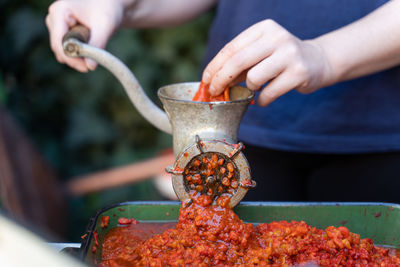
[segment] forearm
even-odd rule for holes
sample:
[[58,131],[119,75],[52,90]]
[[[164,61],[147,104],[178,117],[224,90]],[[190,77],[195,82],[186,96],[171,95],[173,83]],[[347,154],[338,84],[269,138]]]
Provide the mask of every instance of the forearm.
[[122,0],[122,3],[124,11],[124,16],[121,27],[139,28],[156,27],[165,27],[174,26],[188,21],[205,12],[215,4],[217,0],[143,0]]
[[347,26],[319,37],[310,41],[320,47],[326,56],[329,65],[330,73],[325,81],[324,86],[330,85],[339,82],[356,78],[384,70],[400,64],[400,16],[398,15],[400,11],[400,0],[393,0],[361,19]]

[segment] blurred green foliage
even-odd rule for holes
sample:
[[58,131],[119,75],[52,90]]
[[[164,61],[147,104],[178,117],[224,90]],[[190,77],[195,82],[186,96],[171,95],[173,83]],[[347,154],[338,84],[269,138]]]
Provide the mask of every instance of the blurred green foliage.
[[[130,163],[153,156],[159,151],[171,147],[171,137],[159,131],[144,120],[131,104],[121,86],[113,76],[100,66],[96,71],[86,74],[82,74],[58,63],[49,47],[48,33],[44,21],[50,1],[39,0],[13,1],[0,0],[0,24],[0,102],[11,112],[51,165],[64,181],[73,176]],[[135,30],[122,30],[113,36],[106,49],[117,56],[131,68],[152,100],[160,104],[156,96],[156,89],[163,85],[179,82],[199,80],[200,68],[212,14],[209,13],[190,23],[173,29]],[[73,226],[69,236],[70,241],[77,241],[89,218],[99,208],[108,204],[128,200],[161,199],[150,182],[144,182],[139,184],[92,194],[86,197],[70,199],[70,217]]]

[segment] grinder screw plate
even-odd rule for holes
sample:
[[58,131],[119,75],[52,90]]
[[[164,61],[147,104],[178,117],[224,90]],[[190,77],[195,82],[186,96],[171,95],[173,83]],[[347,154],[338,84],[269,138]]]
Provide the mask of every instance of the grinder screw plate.
[[[167,172],[172,173],[173,185],[176,194],[183,203],[190,204],[194,196],[198,195],[207,196],[206,200],[214,202],[220,205],[233,207],[238,204],[247,192],[248,189],[255,186],[255,182],[251,180],[248,162],[241,151],[244,147],[242,143],[236,144],[230,144],[226,142],[217,140],[202,140],[196,135],[196,142],[179,154],[173,166],[166,167]],[[229,201],[229,203],[224,202]]]

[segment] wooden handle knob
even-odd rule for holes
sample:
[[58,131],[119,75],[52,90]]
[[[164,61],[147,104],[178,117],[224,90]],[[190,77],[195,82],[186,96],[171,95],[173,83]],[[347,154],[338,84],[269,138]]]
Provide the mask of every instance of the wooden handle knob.
[[77,26],[73,26],[64,36],[63,39],[63,43],[69,39],[72,38],[74,38],[82,42],[87,43],[89,43],[88,42],[90,38],[90,29],[82,25],[75,25]]

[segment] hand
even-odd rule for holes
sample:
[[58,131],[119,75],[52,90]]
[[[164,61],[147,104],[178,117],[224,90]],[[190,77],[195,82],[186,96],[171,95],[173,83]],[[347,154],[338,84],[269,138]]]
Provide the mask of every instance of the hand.
[[104,49],[108,40],[121,23],[123,15],[123,7],[119,0],[60,0],[53,3],[49,8],[48,14],[46,18],[46,24],[49,30],[51,47],[57,59],[61,63],[65,63],[71,67],[81,72],[88,72],[86,71],[96,69],[97,63],[89,59],[73,58],[67,57],[64,53],[62,45],[62,38],[67,32],[69,28],[79,23],[87,27],[91,30],[91,36],[88,44]]
[[259,90],[263,84],[268,83],[262,90],[257,101],[259,105],[266,106],[280,96],[294,89],[302,93],[310,93],[324,86],[332,84],[332,77],[329,63],[321,47],[314,41],[303,41],[298,39],[277,23],[271,20],[265,20],[252,26],[241,33],[224,47],[207,66],[203,73],[202,81],[210,86],[210,94],[215,95],[221,94],[226,86],[233,85],[246,80],[247,87],[252,90]]

